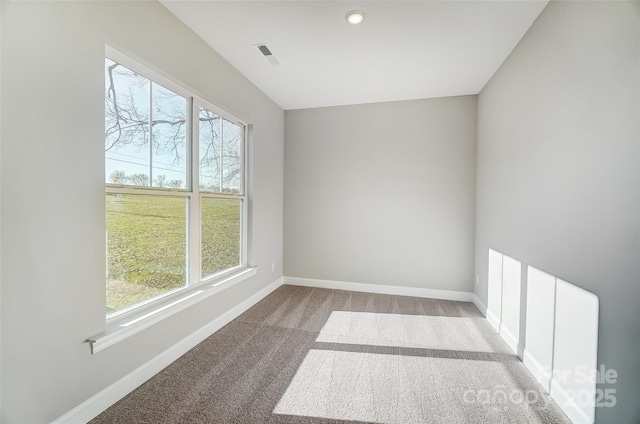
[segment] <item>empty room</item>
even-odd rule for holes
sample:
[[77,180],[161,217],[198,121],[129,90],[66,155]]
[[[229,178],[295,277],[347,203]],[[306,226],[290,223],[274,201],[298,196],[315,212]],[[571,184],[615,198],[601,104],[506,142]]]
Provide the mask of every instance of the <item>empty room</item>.
[[463,1],[156,1],[1,1],[0,10],[0,423],[167,423],[640,424],[640,1],[483,0]]

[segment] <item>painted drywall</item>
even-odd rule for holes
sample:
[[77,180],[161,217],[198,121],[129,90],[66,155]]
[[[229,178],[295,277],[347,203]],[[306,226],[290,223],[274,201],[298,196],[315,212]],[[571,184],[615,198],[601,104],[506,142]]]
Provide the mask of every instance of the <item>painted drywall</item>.
[[[589,370],[594,373],[597,369],[598,323],[599,302],[596,295],[560,279],[556,279],[556,289],[553,336],[553,376],[550,393],[555,400],[566,399],[565,392],[574,400],[581,415],[589,418],[589,422],[594,422],[596,401],[609,404],[616,394],[611,392],[609,396],[598,396],[596,392],[596,379],[587,379],[576,370]],[[569,417],[578,417],[575,413],[558,401]],[[564,374],[567,370],[572,372]]]
[[550,2],[526,35],[478,97],[477,203],[476,212],[476,269],[481,283],[476,291],[481,300],[487,300],[488,249],[493,248],[522,262],[524,271],[530,265],[596,294],[600,301],[598,363],[619,372],[618,383],[599,385],[599,389],[615,389],[616,405],[612,408],[597,407],[596,421],[600,423],[628,423],[640,421],[640,406],[637,401],[640,390],[640,369],[637,359],[640,346],[640,220],[640,2]]
[[488,257],[487,284],[487,302],[486,317],[497,332],[499,332],[502,319],[502,303],[503,299],[502,295],[503,289],[503,255],[489,248]]
[[[534,359],[541,370],[530,367],[531,370],[549,393],[549,382],[553,365],[555,313],[556,303],[556,278],[533,267],[529,266],[527,270],[526,319],[526,335],[525,339],[526,350]],[[525,364],[529,363],[525,360]]]
[[[157,2],[126,2],[1,2],[2,80],[1,107],[2,119],[1,195],[2,303],[2,422],[42,423],[52,421],[282,276],[283,156],[284,112]],[[103,331],[105,323],[104,141],[104,117],[103,70],[105,42],[124,49],[155,68],[193,88],[206,99],[254,125],[253,178],[253,264],[260,267],[257,275],[92,357],[86,339]],[[276,261],[276,271],[271,270],[271,262]]]
[[295,277],[472,292],[474,217],[476,96],[458,97],[285,111],[285,275]]
[[500,333],[514,353],[518,353],[518,342],[520,334],[520,329],[521,319],[520,315],[521,311],[520,305],[521,293],[521,281],[522,267],[520,262],[504,254],[502,264],[503,264],[502,275],[502,299]]

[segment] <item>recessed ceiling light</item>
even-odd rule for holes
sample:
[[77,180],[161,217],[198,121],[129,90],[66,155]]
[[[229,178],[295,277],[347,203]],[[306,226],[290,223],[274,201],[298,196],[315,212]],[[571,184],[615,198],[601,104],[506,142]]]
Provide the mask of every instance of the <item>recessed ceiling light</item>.
[[346,21],[350,24],[354,25],[358,25],[364,21],[365,16],[364,12],[357,10],[352,10],[347,13],[345,17]]

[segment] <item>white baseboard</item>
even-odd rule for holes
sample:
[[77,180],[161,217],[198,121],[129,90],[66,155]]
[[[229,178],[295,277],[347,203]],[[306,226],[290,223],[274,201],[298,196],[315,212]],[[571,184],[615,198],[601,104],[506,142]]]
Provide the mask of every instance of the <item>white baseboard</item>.
[[[550,386],[550,394],[552,398],[560,407],[570,420],[575,424],[594,424],[594,417],[589,417],[588,415],[563,388],[556,380],[551,379]],[[593,415],[595,415],[595,408],[593,408]]]
[[249,298],[180,341],[170,348],[160,354],[119,380],[52,422],[52,424],[70,424],[85,423],[94,418],[109,407],[148,380],[188,351],[250,308],[283,284],[284,278],[279,278]]
[[523,362],[527,368],[530,372],[543,387],[548,393],[550,392],[551,374],[550,370],[542,366],[536,358],[525,348],[523,354]]
[[437,299],[468,302],[472,302],[473,292],[454,291],[401,286],[395,286],[375,284],[326,280],[303,278],[284,276],[284,284],[311,287],[333,289],[382,294],[398,295]]
[[507,344],[512,351],[518,356],[519,350],[519,345],[518,340],[504,325],[500,325],[500,329],[499,334]]
[[518,343],[517,346],[517,355],[520,360],[523,361],[524,354],[525,350],[525,348],[522,344]]
[[486,313],[486,317],[490,324],[495,330],[495,331],[499,333],[500,331],[501,321],[495,316],[491,310],[487,309]]
[[472,301],[474,304],[482,314],[486,317],[487,313],[487,309],[478,296],[474,293],[472,295]]

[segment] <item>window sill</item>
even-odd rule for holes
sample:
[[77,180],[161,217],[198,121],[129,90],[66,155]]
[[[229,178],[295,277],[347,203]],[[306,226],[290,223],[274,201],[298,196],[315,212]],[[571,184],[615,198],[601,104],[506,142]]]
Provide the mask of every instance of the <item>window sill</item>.
[[241,269],[237,272],[214,282],[202,284],[188,291],[180,296],[161,303],[150,309],[145,309],[134,315],[129,315],[122,319],[117,319],[108,323],[107,328],[104,332],[88,339],[91,349],[91,353],[95,354],[114,345],[163,320],[183,310],[252,276],[256,275],[258,267],[246,268]]

